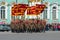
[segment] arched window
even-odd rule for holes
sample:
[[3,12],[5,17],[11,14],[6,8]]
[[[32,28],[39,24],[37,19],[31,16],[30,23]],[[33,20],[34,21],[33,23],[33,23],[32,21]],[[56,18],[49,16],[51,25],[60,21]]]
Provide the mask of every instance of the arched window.
[[56,7],[53,7],[53,9],[56,9]]
[[5,19],[5,7],[3,5],[0,10],[1,10],[1,19]]
[[52,19],[56,19],[56,8],[55,5],[52,9]]
[[4,5],[3,7],[2,5],[1,9],[5,9]]
[[46,7],[43,13],[43,19],[47,19],[47,9],[49,8]]

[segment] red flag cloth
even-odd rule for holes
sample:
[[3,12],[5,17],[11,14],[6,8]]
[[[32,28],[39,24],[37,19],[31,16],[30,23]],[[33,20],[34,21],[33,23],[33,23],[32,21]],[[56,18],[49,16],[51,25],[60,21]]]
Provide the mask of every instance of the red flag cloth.
[[12,15],[13,16],[19,16],[24,15],[24,13],[28,6],[27,4],[15,4],[12,8],[12,13],[11,11]]
[[43,12],[45,7],[47,7],[43,4],[36,4],[36,6],[34,6],[28,7],[27,11],[27,15],[38,15]]
[[32,6],[33,7],[29,7],[27,10],[27,15],[37,15],[36,10],[36,6]]
[[36,10],[38,14],[39,14],[43,12],[45,7],[47,7],[43,4],[36,4]]
[[43,4],[36,4],[36,6],[32,6],[30,7],[26,4],[15,4],[12,8],[12,13],[11,11],[13,17],[14,16],[19,16],[24,15],[24,13],[26,10],[27,8],[27,15],[38,15],[43,12],[45,7],[47,7]]

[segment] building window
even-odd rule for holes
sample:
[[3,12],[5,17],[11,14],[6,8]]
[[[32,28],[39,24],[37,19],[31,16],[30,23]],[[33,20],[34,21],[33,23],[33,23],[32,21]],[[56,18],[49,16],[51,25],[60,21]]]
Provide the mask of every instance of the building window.
[[5,7],[3,5],[0,9],[0,19],[5,19]]
[[47,19],[47,8],[48,10],[47,6],[43,13],[43,19]]
[[53,7],[52,12],[52,19],[55,20],[56,18],[56,7]]

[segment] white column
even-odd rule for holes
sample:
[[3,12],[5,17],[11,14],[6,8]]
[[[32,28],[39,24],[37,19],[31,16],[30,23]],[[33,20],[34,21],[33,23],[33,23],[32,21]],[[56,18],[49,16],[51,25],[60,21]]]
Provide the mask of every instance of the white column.
[[48,4],[47,13],[47,19],[50,19],[50,6],[49,5],[51,4]]
[[32,6],[32,3],[30,1],[29,6]]
[[35,2],[32,2],[32,6],[35,6]]
[[0,20],[1,18],[1,5],[0,7]]
[[10,21],[11,19],[11,10],[12,6],[10,6]]
[[6,5],[5,9],[6,7],[5,12],[5,19],[7,19],[7,15],[8,7]]
[[56,15],[56,19],[58,19],[58,6],[57,4]]

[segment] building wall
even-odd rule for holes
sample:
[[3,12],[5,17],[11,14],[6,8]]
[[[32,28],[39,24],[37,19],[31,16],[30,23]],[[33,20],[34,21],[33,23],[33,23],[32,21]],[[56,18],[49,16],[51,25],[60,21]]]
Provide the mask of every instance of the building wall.
[[[5,19],[0,19],[0,25],[1,23],[1,22],[5,22],[6,24],[10,24],[11,22],[11,7],[13,2],[15,2],[17,1],[15,0],[0,0],[0,3],[3,1],[7,4],[3,5],[4,6],[6,7],[5,14]],[[28,2],[28,0],[23,0],[25,1],[21,0],[18,0],[17,2],[19,3],[23,3],[27,4]],[[6,5],[11,4],[8,6]],[[0,6],[2,6],[1,3]]]
[[[43,3],[48,2],[47,8],[48,7],[47,13],[48,11],[47,16],[47,20],[46,18],[47,22],[48,23],[52,23],[57,22],[55,23],[60,23],[60,1],[58,0],[51,0],[53,1],[49,0],[44,0]],[[57,11],[56,16],[56,20],[53,20],[52,15],[53,17],[52,12],[52,8],[53,6],[57,6]],[[18,3],[28,3],[28,1],[27,0],[21,1],[23,0],[18,0]],[[41,19],[43,19],[43,12],[40,16]],[[8,22],[10,21],[12,20],[8,20]],[[29,16],[26,17],[29,18]],[[11,2],[10,0],[9,2]],[[8,1],[9,0],[7,0],[7,1]],[[13,0],[13,1],[14,1],[15,0]]]
[[[46,18],[48,24],[49,23],[55,22],[60,23],[60,1],[58,0],[44,0],[43,3],[48,2],[48,7],[47,5],[48,8],[47,20]],[[1,19],[0,18],[0,22],[4,21],[9,24],[10,24],[11,20],[11,5],[10,6],[6,6],[7,10],[6,8],[7,12],[6,10],[6,19],[5,20]],[[57,6],[57,17],[56,15],[57,19],[56,20],[52,20],[52,7],[53,5]],[[18,3],[24,3],[28,4],[28,0],[18,0]],[[10,4],[13,2],[17,2],[14,0],[6,0],[4,1],[8,4]],[[40,19],[43,19],[43,13],[40,15]],[[28,16],[27,18],[29,18]],[[1,0],[0,1],[1,3]]]
[[[50,11],[49,9],[49,15],[46,15],[50,18],[48,20],[47,18],[47,23],[56,23],[54,22],[59,23],[60,23],[60,8],[59,10],[60,6],[60,1],[58,0],[51,0],[53,1],[49,0],[44,0],[44,2],[48,2],[50,9],[49,7]],[[56,15],[56,19],[54,21],[52,17],[53,17],[52,13],[53,15],[52,10],[53,10],[52,7],[55,6],[57,7],[56,11],[57,11]]]
[[[7,23],[5,24],[10,24],[10,15],[11,17],[10,12],[10,7],[6,5],[8,4],[6,2],[4,5],[0,5],[0,7],[4,6],[5,8],[5,19],[0,19],[0,24],[3,22]],[[4,13],[3,12],[3,14],[4,14]],[[1,17],[1,16],[0,15],[0,17]]]

